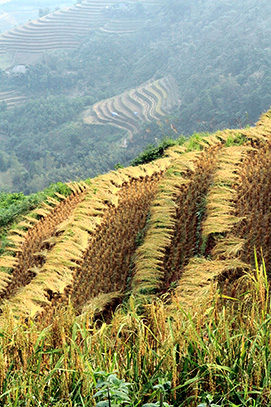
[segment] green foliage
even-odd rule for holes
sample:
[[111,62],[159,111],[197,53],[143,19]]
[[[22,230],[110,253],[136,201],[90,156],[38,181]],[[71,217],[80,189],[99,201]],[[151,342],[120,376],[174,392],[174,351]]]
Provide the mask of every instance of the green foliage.
[[33,194],[26,196],[22,193],[6,193],[4,192],[0,193],[0,231],[1,235],[2,243],[0,250],[0,254],[4,251],[5,245],[5,241],[2,240],[5,239],[6,231],[11,225],[13,223],[18,221],[21,216],[26,214],[30,211],[37,207],[41,202],[45,200],[47,196],[55,197],[55,191],[67,197],[71,192],[70,188],[66,185],[59,182],[51,185],[43,191]]
[[213,399],[212,395],[208,394],[206,397],[206,403],[202,403],[196,406],[199,407],[220,407],[220,405],[216,404],[214,404],[212,403]]
[[26,135],[32,132],[47,132],[57,126],[73,119],[82,109],[84,105],[84,99],[74,98],[68,98],[65,96],[49,96],[26,102],[23,106],[14,107],[14,109],[3,112],[1,118],[5,124],[2,128],[9,137],[17,136],[18,134],[21,139]]
[[115,407],[119,405],[130,404],[130,397],[128,396],[129,392],[129,388],[131,384],[126,382],[123,380],[118,379],[116,375],[111,373],[107,374],[104,372],[96,372],[95,375],[99,377],[96,387],[98,390],[93,397],[98,399],[97,407]]
[[148,145],[145,149],[138,157],[134,159],[131,163],[132,166],[136,166],[142,164],[148,163],[157,159],[163,157],[164,154],[166,149],[171,146],[178,144],[178,141],[173,140],[169,138],[165,138],[156,146],[152,145]]
[[158,401],[154,403],[146,403],[141,407],[173,407],[173,406],[164,401],[170,392],[171,388],[171,382],[167,381],[163,378],[159,378],[159,383],[153,387],[154,391],[153,395],[154,394],[159,397],[159,401]]
[[234,146],[234,145],[238,146],[239,145],[243,145],[246,140],[246,138],[241,132],[236,136],[235,137],[233,136],[231,137],[229,136],[225,144],[226,147]]
[[203,138],[208,136],[210,134],[208,133],[194,133],[188,140],[185,144],[186,147],[188,151],[202,150],[203,147],[201,142]]
[[[194,133],[191,137],[187,138],[183,137],[184,136],[174,139],[167,137],[161,140],[157,146],[152,145],[148,145],[142,153],[131,162],[131,165],[134,166],[151,162],[155,160],[164,156],[166,149],[172,146],[177,145],[185,145],[188,151],[202,150],[203,148],[202,139],[210,134],[208,133]],[[241,138],[235,143],[239,145],[238,143],[242,144],[243,137],[239,137]]]
[[119,163],[117,163],[114,167],[115,170],[120,169],[125,167]]

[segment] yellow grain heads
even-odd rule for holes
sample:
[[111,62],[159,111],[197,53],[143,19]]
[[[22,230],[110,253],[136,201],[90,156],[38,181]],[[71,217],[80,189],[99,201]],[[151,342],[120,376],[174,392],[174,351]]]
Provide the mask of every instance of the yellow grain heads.
[[212,179],[211,175],[220,143],[216,142],[212,147],[208,148],[208,152],[185,153],[181,155],[175,152],[171,155],[175,158],[172,165],[159,185],[158,193],[151,207],[150,218],[144,243],[136,250],[135,267],[135,272],[132,286],[134,295],[148,295],[167,290],[174,281],[179,278],[183,264],[197,251],[198,227],[199,227],[198,214],[203,197]]
[[[137,234],[144,226],[148,212],[149,205],[155,192],[158,180],[171,161],[168,159],[151,165],[125,169],[98,177],[92,181],[90,185],[72,185],[73,194],[59,207],[61,203],[45,216],[49,208],[44,206],[39,212],[41,219],[33,225],[32,230],[36,231],[29,239],[30,255],[25,247],[24,237],[17,234],[23,249],[24,266],[19,269],[15,268],[12,275],[13,285],[9,284],[3,295],[4,299],[8,297],[11,308],[17,315],[21,314],[33,316],[37,312],[41,314],[44,306],[49,311],[50,306],[68,302],[69,296],[74,304],[80,311],[85,303],[98,295],[125,290],[129,273],[129,268]],[[23,298],[27,298],[20,312],[19,305]],[[26,264],[26,251],[28,255]],[[52,200],[48,203],[53,204]]]
[[10,255],[4,256],[0,259],[0,265],[6,273],[3,273],[1,283],[2,292],[1,293],[1,298],[6,299],[11,297],[23,287],[29,284],[34,277],[38,274],[39,267],[44,263],[48,249],[52,247],[54,243],[49,243],[48,239],[52,237],[55,233],[57,225],[67,217],[82,198],[86,187],[84,184],[77,187],[77,192],[72,194],[66,198],[61,196],[62,202],[52,198],[48,199],[48,204],[44,203],[41,207],[32,212],[26,219],[18,225],[17,229],[11,230],[10,234],[8,238],[10,245],[9,251],[16,253],[15,258]]

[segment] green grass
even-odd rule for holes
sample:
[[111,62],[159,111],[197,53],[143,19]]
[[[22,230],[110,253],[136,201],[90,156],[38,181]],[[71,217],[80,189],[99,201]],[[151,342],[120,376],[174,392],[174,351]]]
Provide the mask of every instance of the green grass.
[[162,382],[171,382],[171,390],[164,395],[163,402],[178,406],[195,406],[207,404],[207,397],[220,406],[271,406],[271,340],[270,336],[271,322],[269,291],[264,268],[257,266],[255,274],[243,276],[241,283],[236,285],[236,299],[226,299],[215,290],[201,300],[201,306],[196,306],[188,312],[182,309],[175,299],[169,307],[160,300],[144,307],[137,308],[132,297],[127,305],[118,309],[110,323],[106,323],[101,320],[92,321],[91,315],[83,321],[78,319],[70,306],[65,313],[57,313],[52,325],[44,329],[40,328],[34,321],[16,323],[11,317],[0,333],[0,405],[7,406],[94,406],[97,400],[106,402],[106,395],[102,399],[94,396],[98,390],[97,386],[98,378],[102,375],[114,374],[123,383],[130,383],[128,395],[130,400],[127,405],[137,407],[147,403],[159,403],[159,398],[155,386]]

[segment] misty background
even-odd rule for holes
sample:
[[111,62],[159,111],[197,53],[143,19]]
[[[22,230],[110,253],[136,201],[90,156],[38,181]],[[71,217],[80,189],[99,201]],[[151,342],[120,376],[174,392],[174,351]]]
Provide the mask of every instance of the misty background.
[[14,26],[22,24],[29,20],[33,19],[37,19],[39,16],[39,10],[48,8],[49,10],[53,11],[57,8],[63,8],[72,6],[75,2],[73,0],[69,1],[60,1],[32,0],[27,1],[19,0],[0,0],[0,33],[1,33],[14,27]]
[[[262,113],[271,107],[271,3],[266,0],[229,0],[129,1],[100,1],[96,7],[90,0],[74,6],[74,2],[38,1],[11,1],[0,4],[0,190],[30,193],[43,189],[53,182],[91,177],[114,168],[116,164],[127,165],[149,144],[156,145],[165,138],[188,137],[195,132],[213,132],[220,129],[245,127],[254,124]],[[53,11],[71,6],[71,11]],[[34,24],[28,21],[44,16]]]

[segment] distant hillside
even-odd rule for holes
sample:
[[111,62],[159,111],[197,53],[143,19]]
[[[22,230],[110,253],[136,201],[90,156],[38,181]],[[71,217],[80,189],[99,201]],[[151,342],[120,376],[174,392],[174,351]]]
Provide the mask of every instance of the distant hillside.
[[37,18],[41,12],[48,12],[49,10],[53,11],[58,8],[63,8],[71,6],[74,4],[74,0],[61,0],[57,1],[53,0],[30,0],[26,1],[22,0],[0,0],[1,9],[0,10],[0,33],[3,33],[19,25],[23,24],[27,21],[32,20]]
[[[89,109],[84,112],[84,122],[88,124],[109,124],[126,130],[130,139],[133,139],[133,134],[138,133],[142,126],[142,123],[161,119],[173,109],[176,105],[180,104],[177,88],[173,78],[167,77],[154,81],[150,81],[135,89],[130,90],[120,95],[98,102]],[[127,147],[127,140],[124,146]]]
[[[51,182],[74,180],[96,175],[113,169],[116,164],[128,165],[147,144],[156,145],[164,138],[183,134],[187,137],[196,132],[211,132],[226,128],[240,128],[255,124],[261,112],[269,110],[271,102],[270,80],[271,5],[267,0],[261,3],[261,8],[256,0],[247,0],[245,8],[241,0],[223,0],[219,8],[213,0],[171,1],[167,4],[162,1],[123,2],[87,0],[68,8],[51,13],[0,35],[0,67],[0,133],[1,141],[0,164],[0,189],[7,191],[21,191],[31,193],[47,187]],[[139,106],[131,89],[139,91],[143,83],[157,84],[163,78],[173,78],[175,93],[173,106],[162,106],[163,91],[150,86],[139,97]],[[119,115],[112,116],[112,111]]]
[[59,49],[68,49],[78,47],[82,41],[82,37],[87,35],[93,30],[101,29],[107,32],[118,33],[133,32],[141,28],[141,24],[146,19],[144,7],[153,6],[162,4],[163,0],[142,0],[139,5],[134,1],[128,3],[112,0],[99,1],[85,0],[74,6],[66,9],[62,9],[49,14],[0,35],[0,66],[5,67],[24,64],[28,64],[40,62],[43,58],[44,52]]

